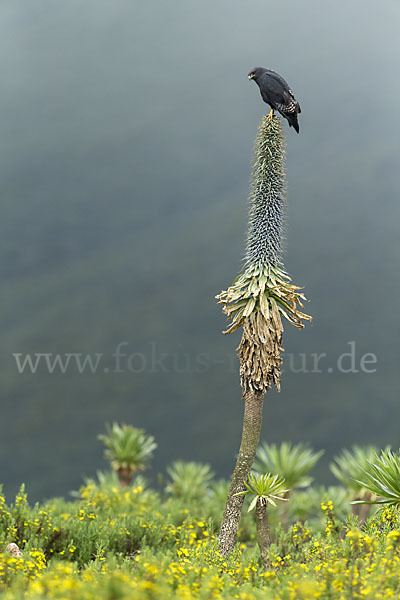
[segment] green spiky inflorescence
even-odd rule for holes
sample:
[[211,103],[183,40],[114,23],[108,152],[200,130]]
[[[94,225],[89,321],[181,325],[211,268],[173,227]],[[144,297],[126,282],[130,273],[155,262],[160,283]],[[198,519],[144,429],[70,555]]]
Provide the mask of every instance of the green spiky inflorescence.
[[244,270],[229,288],[217,297],[229,319],[229,326],[224,333],[231,333],[243,325],[243,333],[239,351],[241,384],[244,390],[266,392],[273,382],[279,392],[282,358],[282,316],[298,328],[304,327],[302,320],[312,320],[309,316],[300,311],[298,307],[303,308],[304,295],[299,292],[300,288],[290,283],[290,278],[282,268],[282,246],[285,196],[284,141],[281,122],[277,117],[266,117],[262,118],[260,123],[254,149],[254,165],[252,174],[249,215],[249,226]]
[[245,262],[247,266],[258,265],[264,265],[277,266],[281,264],[285,196],[284,141],[281,121],[277,118],[266,117],[261,120],[256,138],[254,152],[254,162],[251,181],[249,216],[249,224]]

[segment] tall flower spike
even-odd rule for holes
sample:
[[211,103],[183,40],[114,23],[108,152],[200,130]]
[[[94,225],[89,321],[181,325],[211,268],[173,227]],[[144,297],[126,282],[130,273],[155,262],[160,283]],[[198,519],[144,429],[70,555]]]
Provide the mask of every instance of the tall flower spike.
[[277,266],[281,263],[284,211],[285,195],[286,191],[284,161],[285,156],[284,145],[284,140],[281,121],[277,118],[264,117],[260,122],[254,148],[254,161],[251,181],[249,215],[249,224],[245,262],[246,266],[257,265],[268,265]]
[[252,174],[249,213],[249,225],[244,270],[229,288],[217,296],[230,323],[225,333],[230,333],[243,326],[242,338],[238,349],[239,353],[241,385],[244,391],[259,391],[264,393],[270,389],[272,382],[280,391],[280,384],[282,357],[282,315],[297,328],[303,328],[303,320],[311,320],[310,316],[298,310],[305,298],[298,287],[292,284],[290,278],[283,269],[282,256],[282,248],[285,198],[284,141],[281,122],[278,118],[264,117],[260,123],[254,149],[254,165]]

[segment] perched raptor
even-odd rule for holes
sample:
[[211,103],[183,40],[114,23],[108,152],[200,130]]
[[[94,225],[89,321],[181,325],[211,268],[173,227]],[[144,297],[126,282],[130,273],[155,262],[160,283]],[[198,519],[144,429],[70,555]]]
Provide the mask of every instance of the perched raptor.
[[297,115],[301,113],[301,109],[286,81],[277,73],[271,70],[260,67],[256,67],[248,73],[248,79],[254,79],[259,87],[262,98],[271,108],[269,115],[271,118],[274,114],[274,110],[277,110],[283,117],[287,119],[289,126],[293,126],[297,133],[299,133],[299,127]]

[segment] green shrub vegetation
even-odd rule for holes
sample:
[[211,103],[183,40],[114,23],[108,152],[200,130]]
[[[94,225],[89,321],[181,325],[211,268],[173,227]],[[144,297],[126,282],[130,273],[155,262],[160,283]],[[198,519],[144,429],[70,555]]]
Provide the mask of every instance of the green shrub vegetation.
[[[352,511],[352,490],[344,487],[293,489],[287,502],[267,503],[271,545],[263,545],[264,557],[260,555],[254,511],[245,511],[241,518],[236,548],[227,556],[222,556],[218,550],[217,534],[224,506],[227,482],[211,479],[211,469],[204,465],[178,462],[169,469],[170,480],[163,491],[153,490],[139,474],[128,487],[121,487],[116,473],[99,474],[96,479],[88,480],[71,501],[57,498],[30,506],[23,485],[14,501],[7,501],[0,493],[0,596],[6,600],[29,599],[135,599],[139,600],[173,598],[184,600],[214,598],[252,600],[281,600],[318,598],[327,599],[398,598],[400,591],[400,516],[396,504],[376,505],[364,524]],[[373,492],[378,500],[386,499],[378,494],[388,477],[398,487],[397,455],[385,453],[364,465],[365,484],[375,481]],[[280,496],[287,486],[280,481],[278,493],[260,484],[274,481],[275,476],[260,475],[249,478],[247,509],[255,497],[265,495]],[[289,522],[282,527],[280,505],[287,505]],[[9,543],[17,544],[23,556],[15,556],[6,549]]]

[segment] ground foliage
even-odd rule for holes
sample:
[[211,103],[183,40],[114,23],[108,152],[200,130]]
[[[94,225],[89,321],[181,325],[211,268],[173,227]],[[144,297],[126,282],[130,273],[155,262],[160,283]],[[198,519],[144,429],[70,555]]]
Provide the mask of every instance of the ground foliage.
[[[318,492],[320,497],[319,518],[291,523],[286,532],[280,525],[278,509],[270,509],[273,543],[270,552],[271,568],[263,569],[259,556],[252,513],[243,515],[236,550],[227,558],[222,558],[217,551],[218,514],[222,513],[223,499],[215,482],[203,491],[203,497],[190,500],[148,489],[142,477],[129,488],[122,491],[111,476],[99,482],[91,481],[81,488],[79,496],[71,503],[58,498],[30,507],[23,487],[11,504],[0,498],[0,595],[4,599],[35,598],[64,598],[110,599],[115,598],[152,599],[172,597],[185,600],[212,598],[271,599],[318,598],[335,599],[360,598],[397,598],[400,591],[400,518],[396,508],[386,506],[373,514],[362,527],[351,513],[351,506],[340,488],[330,488],[331,499],[323,489],[309,490],[310,498]],[[5,549],[9,542],[16,542],[22,551],[22,558],[11,556]],[[296,491],[289,503],[296,507]],[[335,507],[336,496],[339,506]]]

